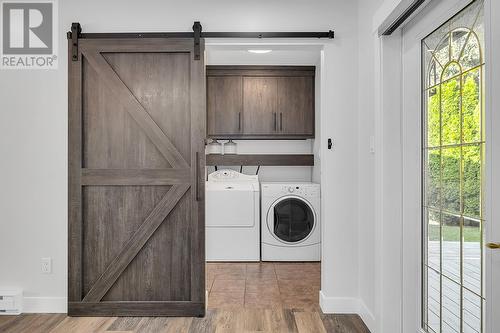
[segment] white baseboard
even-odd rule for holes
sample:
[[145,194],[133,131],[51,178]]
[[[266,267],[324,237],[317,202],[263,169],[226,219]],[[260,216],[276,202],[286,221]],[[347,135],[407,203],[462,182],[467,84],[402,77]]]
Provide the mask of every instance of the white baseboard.
[[320,291],[320,307],[324,313],[347,314],[358,313],[359,309],[359,300],[355,298],[343,297],[329,297],[324,294],[323,291]]
[[359,309],[359,314],[363,321],[370,331],[370,332],[375,333],[376,331],[376,324],[375,317],[368,307],[366,305],[362,300],[359,300],[360,310]]
[[320,293],[320,306],[323,312],[329,314],[358,314],[371,332],[376,332],[375,327],[375,318],[371,311],[367,307],[363,301],[357,298],[343,297],[329,297],[325,295],[321,290]]
[[23,313],[67,313],[67,297],[23,297]]

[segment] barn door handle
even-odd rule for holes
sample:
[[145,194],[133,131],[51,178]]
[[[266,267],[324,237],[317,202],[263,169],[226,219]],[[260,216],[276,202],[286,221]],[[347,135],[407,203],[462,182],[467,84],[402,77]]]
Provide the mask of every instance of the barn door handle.
[[283,116],[282,112],[280,112],[280,131],[283,131],[283,119],[282,115]]
[[273,113],[274,125],[274,130],[277,131],[277,113]]
[[241,131],[241,112],[238,112],[238,131]]
[[203,200],[202,196],[200,192],[200,153],[198,152],[196,152],[196,156],[195,161],[196,164],[195,169],[195,185],[196,201],[200,201]]

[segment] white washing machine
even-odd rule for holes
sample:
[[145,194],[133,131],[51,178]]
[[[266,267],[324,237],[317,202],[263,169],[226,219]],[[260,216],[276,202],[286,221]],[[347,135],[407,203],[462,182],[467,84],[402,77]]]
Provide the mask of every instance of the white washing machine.
[[260,261],[260,187],[257,175],[245,175],[232,170],[221,170],[209,174],[206,186],[206,260],[211,261]]
[[261,251],[262,261],[321,261],[321,232],[320,209],[320,185],[313,183],[261,183]]

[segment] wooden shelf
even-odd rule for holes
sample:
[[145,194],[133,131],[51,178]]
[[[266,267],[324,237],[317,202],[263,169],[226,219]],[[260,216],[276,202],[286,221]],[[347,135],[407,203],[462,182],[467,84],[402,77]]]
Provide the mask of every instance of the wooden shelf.
[[227,155],[211,154],[206,156],[206,166],[234,166],[238,165],[255,166],[314,166],[314,155],[310,154],[306,154],[282,155],[278,154],[256,155],[245,154],[239,155]]

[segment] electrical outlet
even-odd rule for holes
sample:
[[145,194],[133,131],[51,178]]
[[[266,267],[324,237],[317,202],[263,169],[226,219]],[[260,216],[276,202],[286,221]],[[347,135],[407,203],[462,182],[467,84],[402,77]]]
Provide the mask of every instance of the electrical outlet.
[[44,258],[41,258],[41,269],[42,273],[47,274],[51,274],[52,272],[52,258],[48,257]]

